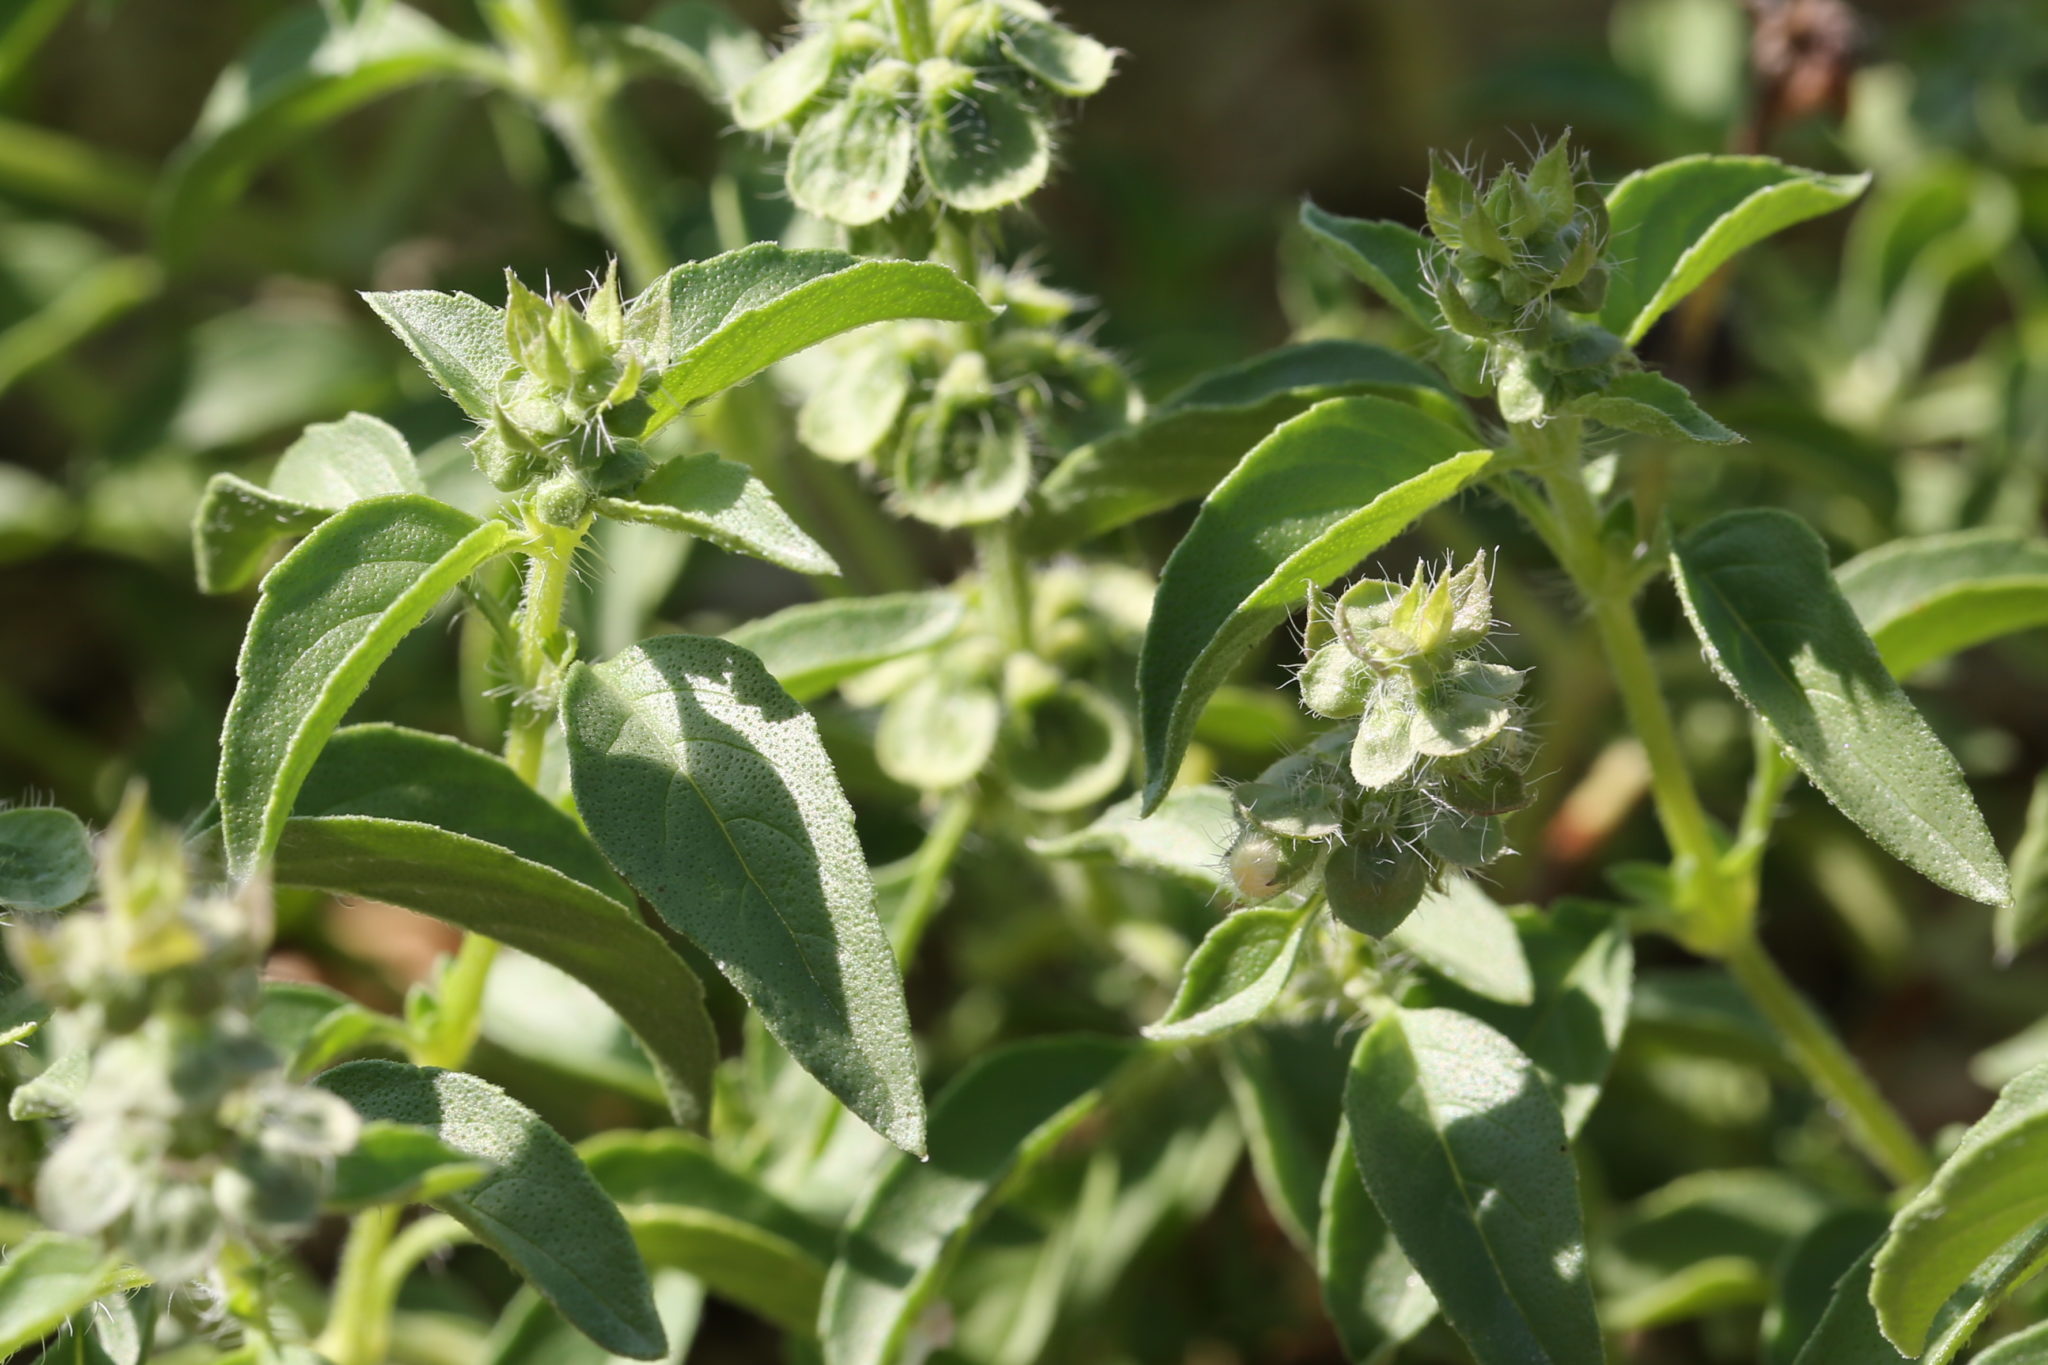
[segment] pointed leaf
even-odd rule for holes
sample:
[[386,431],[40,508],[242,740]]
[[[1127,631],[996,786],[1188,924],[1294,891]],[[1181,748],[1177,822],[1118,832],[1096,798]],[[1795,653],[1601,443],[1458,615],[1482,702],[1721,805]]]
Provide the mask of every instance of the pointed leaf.
[[468,1074],[383,1061],[358,1061],[324,1074],[318,1084],[349,1102],[364,1119],[411,1125],[431,1132],[450,1150],[490,1168],[489,1174],[464,1190],[439,1196],[433,1202],[506,1260],[576,1327],[604,1348],[637,1359],[659,1359],[666,1346],[644,1268],[623,1217],[578,1160],[574,1149],[534,1113],[492,1085]]
[[658,429],[692,404],[744,380],[777,361],[841,333],[875,322],[915,318],[983,322],[994,315],[973,288],[945,267],[932,263],[858,258],[830,250],[790,250],[764,242],[672,270],[650,285],[627,309],[627,335],[643,347],[643,362],[662,375],[648,432]]
[[1624,178],[1608,196],[1614,262],[1600,323],[1633,346],[1662,314],[1702,284],[1738,252],[1767,237],[1803,221],[1835,211],[1856,199],[1869,184],[1869,175],[1832,176],[1789,166],[1768,157],[1701,155],[1674,160]]
[[405,344],[429,375],[474,421],[490,421],[501,381],[515,363],[506,339],[503,310],[466,294],[423,291],[364,293],[363,299]]
[[2041,1269],[2048,1246],[2048,1235],[2038,1230],[2015,1237],[1980,1266],[1937,1309],[1924,1348],[1911,1358],[1899,1352],[1880,1329],[1880,1311],[1874,1307],[1873,1257],[1882,1255],[1882,1245],[1864,1254],[1841,1280],[1821,1320],[1795,1360],[1795,1365],[1898,1365],[1910,1359],[1921,1365],[1947,1365],[1956,1360],[1982,1323],[2016,1287]]
[[[1776,1266],[1774,1296],[1766,1310],[1763,1329],[1766,1365],[1792,1365],[1818,1326],[1835,1296],[1836,1288],[1881,1237],[1888,1222],[1888,1213],[1877,1208],[1842,1209],[1822,1219],[1792,1244]],[[1863,1281],[1867,1309],[1867,1276]]]
[[1996,906],[2010,900],[2009,874],[1964,781],[1960,766],[1898,687],[1834,582],[1820,538],[1795,516],[1774,509],[1724,513],[1692,533],[1673,552],[1674,573],[1684,605],[1715,669],[1763,721],[1816,786],[1885,850],[1950,891]]
[[1459,430],[1389,398],[1366,396],[1324,402],[1286,423],[1253,449],[1210,495],[1192,527],[1166,565],[1139,664],[1140,716],[1147,768],[1146,809],[1155,808],[1173,782],[1201,707],[1254,644],[1298,604],[1304,580],[1325,586],[1479,474],[1492,456]]
[[83,823],[69,811],[45,807],[19,807],[0,811],[0,910],[43,912],[60,910],[84,898],[93,888],[95,873],[90,837]]
[[1646,370],[1615,376],[1601,392],[1571,401],[1565,410],[1587,416],[1610,427],[1671,439],[1716,444],[1740,443],[1741,437],[1701,410],[1684,387],[1662,376]]
[[1008,1177],[1033,1165],[1093,1107],[1111,1076],[1135,1050],[1128,1041],[1078,1036],[1031,1040],[988,1053],[972,1064],[937,1097],[932,1114],[932,1160],[921,1164],[898,1155],[886,1165],[854,1211],[827,1283],[819,1329],[827,1365],[890,1365],[937,1285],[952,1252],[990,1210]]
[[1405,1256],[1362,1181],[1348,1121],[1339,1125],[1321,1192],[1321,1215],[1317,1233],[1315,1258],[1324,1306],[1352,1365],[1383,1365],[1439,1312],[1436,1298]]
[[[621,1365],[629,1359],[604,1350],[572,1328],[544,1298],[523,1287],[505,1307],[485,1344],[489,1354],[479,1358],[478,1365]],[[650,1268],[651,1291],[669,1347],[662,1359],[667,1365],[685,1365],[700,1324],[705,1288],[696,1278],[678,1269]],[[309,1365],[305,1362],[288,1361],[284,1365]]]
[[258,167],[281,149],[323,125],[393,91],[431,79],[496,77],[500,64],[489,49],[459,40],[409,5],[390,2],[347,10],[325,5],[288,11],[217,79],[189,139],[175,155],[158,206],[157,221],[173,255],[186,251],[217,216],[231,208]]
[[1144,422],[1073,450],[1039,483],[1025,536],[1036,549],[1050,551],[1093,537],[1188,499],[1205,496],[1274,427],[1328,398],[1371,393],[1412,403],[1455,425],[1467,421],[1460,404],[1428,369],[1400,354],[1367,343],[1330,339],[1288,346],[1199,380],[1152,411]]
[[2048,624],[2048,540],[1999,529],[1985,529],[1896,540],[1844,563],[1836,572],[1836,580],[1895,677],[1905,677],[1930,663],[2005,635]]
[[672,460],[659,467],[629,499],[603,498],[597,506],[600,514],[625,521],[649,524],[702,538],[725,550],[761,559],[801,573],[837,575],[840,569],[827,551],[797,526],[766,487],[747,466],[707,452]]
[[[2029,801],[2023,832],[2012,854],[2013,897],[2009,905],[1998,908],[1994,927],[1994,938],[2001,958],[2007,960],[2048,933],[2048,771],[2038,776]],[[0,901],[5,899],[5,892],[0,890]]]
[[229,871],[245,879],[269,856],[302,781],[332,730],[400,639],[424,621],[438,601],[478,566],[503,551],[511,533],[501,521],[482,522],[426,497],[407,495],[366,500],[333,515],[270,572],[250,622],[238,664],[239,681],[221,737],[218,795]]
[[1179,989],[1166,1014],[1143,1031],[1152,1040],[1180,1042],[1214,1038],[1257,1020],[1277,999],[1293,971],[1312,920],[1309,907],[1289,909],[1260,907],[1236,911],[1213,927],[1189,959]]
[[1423,272],[1423,262],[1430,248],[1426,237],[1413,229],[1395,222],[1352,219],[1328,213],[1312,203],[1304,202],[1299,216],[1304,227],[1316,241],[1366,285],[1425,331],[1434,332],[1442,327],[1442,318]]
[[842,680],[875,665],[928,649],[951,636],[965,616],[965,604],[958,596],[941,590],[804,603],[744,624],[727,633],[730,642],[756,655],[781,685],[795,698],[805,702],[826,692]]
[[572,784],[579,809],[600,848],[668,923],[698,944],[750,1001],[785,1048],[869,1125],[908,1151],[923,1151],[924,1112],[900,976],[874,906],[874,893],[848,805],[810,717],[776,684],[756,658],[724,641],[677,634],[650,640],[605,663],[572,668],[562,697]]
[[1359,1171],[1375,1205],[1480,1365],[1538,1362],[1595,1365],[1605,1358],[1587,1276],[1577,1184],[1561,1117],[1533,1064],[1501,1034],[1474,1019],[1448,1010],[1401,1011],[1387,1014],[1364,1035],[1355,1054],[1345,1100]]
[[1230,794],[1215,786],[1177,788],[1168,794],[1149,818],[1141,815],[1141,797],[1134,795],[1111,806],[1091,824],[1068,835],[1032,841],[1032,849],[1043,856],[1059,858],[1104,857],[1136,870],[1167,876],[1202,889],[1222,893],[1230,888],[1225,859],[1238,830],[1238,818]]

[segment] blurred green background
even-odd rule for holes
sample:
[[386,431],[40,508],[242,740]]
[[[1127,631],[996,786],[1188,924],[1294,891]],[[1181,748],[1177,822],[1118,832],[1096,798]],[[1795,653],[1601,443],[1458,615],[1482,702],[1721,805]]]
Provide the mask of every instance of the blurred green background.
[[[1781,504],[1805,514],[1843,558],[1896,536],[1986,526],[2038,528],[2048,455],[2048,3],[1675,0],[1072,0],[1065,19],[1124,52],[1116,80],[1066,132],[1060,173],[1004,244],[1100,304],[1099,331],[1156,399],[1203,371],[1303,335],[1400,336],[1395,324],[1297,241],[1290,225],[1303,196],[1341,213],[1415,220],[1431,147],[1496,160],[1572,128],[1603,178],[1688,152],[1760,150],[1824,169],[1876,172],[1862,205],[1770,244],[1653,334],[1644,351],[1751,441],[1730,454],[1638,449],[1616,471],[1682,527],[1706,508]],[[157,229],[165,183],[220,76],[268,25],[316,0],[0,0],[0,797],[53,799],[100,820],[136,774],[165,815],[188,818],[205,803],[248,596],[204,598],[193,587],[187,527],[201,484],[215,469],[262,470],[306,423],[361,409],[387,416],[452,480],[461,479],[460,420],[352,295],[356,289],[434,287],[498,297],[500,270],[579,284],[606,254],[558,144],[509,99],[448,84],[408,90],[269,148],[241,192],[175,253]],[[2048,961],[1988,969],[1989,913],[1953,901],[1887,863],[1810,792],[1798,794],[1768,878],[1770,937],[1897,1100],[1926,1130],[1980,1112],[1987,1092],[2048,1042],[1989,1049],[2032,1022],[2048,993]],[[1499,509],[1468,500],[1388,554],[1496,547],[1513,661],[1536,666],[1543,797],[1525,817],[1505,894],[1600,893],[1604,861],[1659,855],[1638,764],[1610,743],[1617,708],[1562,582]],[[1783,1159],[1783,1098],[1750,1060],[1625,1067],[1591,1133],[1616,1194],[1633,1195],[1693,1168]],[[675,255],[697,257],[789,226],[772,156],[682,83],[647,79],[628,98]],[[2007,846],[2048,748],[2048,646],[2022,636],[1915,680],[1914,697],[1960,754]],[[1312,1305],[1270,1301],[1314,1285],[1250,1267],[1289,1254],[1277,1235],[1241,1242],[1213,1228],[1130,1294],[1171,1296],[1173,1321],[1237,1325],[1165,1332],[1157,1359],[1191,1338],[1236,1341],[1219,1359],[1334,1359]],[[801,579],[699,549],[683,564],[613,547],[635,584],[627,607],[592,604],[582,626],[603,652],[659,621],[715,628],[810,594]],[[965,979],[1004,999],[949,1004],[948,1058],[1024,1018],[1089,1019],[1092,1006],[1017,1002],[1003,971],[1032,982],[1056,948],[985,922],[938,948],[948,966],[913,982],[913,995],[951,1002]],[[1737,704],[1709,677],[1666,589],[1649,598],[1688,741],[1719,809],[1736,806],[1750,741]],[[461,644],[453,628],[412,636],[360,711],[491,742],[489,707],[457,708]],[[804,459],[766,401],[701,433],[756,465],[803,515],[836,471]],[[305,922],[286,939],[339,980],[381,953],[382,991],[419,968],[390,924],[348,942]],[[910,846],[900,796],[842,743],[848,781],[878,862]],[[1698,1022],[1681,996],[1653,988],[1638,1053]],[[1186,525],[1183,511],[1107,547],[1156,566]],[[1724,1359],[1707,1330],[1643,1339],[1644,1360]],[[929,575],[949,576],[961,547],[919,535],[910,548]],[[458,34],[481,30],[467,0],[427,0],[418,7]],[[1224,773],[1253,772],[1272,752],[1220,743],[1213,758]],[[584,0],[586,17],[641,18],[640,0]],[[772,3],[730,6],[764,33],[786,21]],[[1647,982],[1681,955],[1646,943]],[[1245,1284],[1210,1303],[1190,1287]]]

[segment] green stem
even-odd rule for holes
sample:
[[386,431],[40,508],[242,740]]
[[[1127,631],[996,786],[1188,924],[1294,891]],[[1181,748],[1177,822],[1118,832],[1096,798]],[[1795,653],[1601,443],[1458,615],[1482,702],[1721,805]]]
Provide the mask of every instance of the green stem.
[[947,797],[917,853],[911,880],[903,903],[892,924],[892,943],[900,968],[907,970],[937,909],[946,878],[972,825],[979,805],[974,793],[962,790]]
[[535,538],[530,554],[522,604],[515,619],[517,644],[512,662],[517,693],[505,746],[505,761],[530,785],[539,785],[547,732],[555,718],[559,668],[554,653],[576,550],[588,528],[588,520],[576,528],[556,528],[536,524],[529,526]]
[[632,289],[644,288],[671,265],[665,234],[642,188],[651,178],[638,173],[628,134],[616,116],[609,91],[586,91],[549,101],[547,113],[586,186],[606,234],[619,253]]
[[979,529],[976,544],[981,568],[982,588],[991,620],[1008,650],[1027,653],[1033,649],[1033,634],[1029,564],[1018,543],[1015,525],[1005,520]]
[[382,1266],[401,1210],[395,1204],[368,1209],[355,1216],[345,1244],[330,1303],[327,1324],[314,1346],[318,1354],[335,1365],[383,1365],[388,1356],[392,1303],[385,1300]]
[[889,0],[889,7],[900,50],[904,58],[914,64],[935,54],[928,0]]
[[1797,1065],[1828,1103],[1854,1142],[1901,1188],[1922,1184],[1932,1175],[1932,1164],[1923,1146],[1814,1008],[1800,995],[1753,936],[1744,935],[1725,952],[1722,961],[1784,1041]]

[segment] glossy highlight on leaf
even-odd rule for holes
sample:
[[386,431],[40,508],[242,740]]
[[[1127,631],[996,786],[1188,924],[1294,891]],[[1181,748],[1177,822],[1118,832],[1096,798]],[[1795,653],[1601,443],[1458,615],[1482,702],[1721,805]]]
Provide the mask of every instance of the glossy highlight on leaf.
[[1325,586],[1479,474],[1492,456],[1464,433],[1406,405],[1367,395],[1322,403],[1272,432],[1214,491],[1164,569],[1139,664],[1140,724],[1147,769],[1145,806],[1154,809],[1174,780],[1200,708],[1254,644],[1297,605],[1304,581]]

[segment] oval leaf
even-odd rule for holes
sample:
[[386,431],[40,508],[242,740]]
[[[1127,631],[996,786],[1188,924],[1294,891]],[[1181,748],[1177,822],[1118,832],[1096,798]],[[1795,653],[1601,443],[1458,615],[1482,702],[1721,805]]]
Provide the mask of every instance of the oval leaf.
[[43,807],[22,807],[0,811],[0,909],[39,912],[58,911],[84,898],[93,888],[95,873],[90,836],[80,819],[66,810]]
[[225,849],[231,875],[245,879],[270,855],[301,783],[332,730],[400,639],[424,621],[440,599],[473,570],[503,550],[511,532],[501,521],[481,522],[429,498],[409,495],[368,500],[338,513],[316,530],[266,577],[238,659],[238,685],[222,732],[218,792]]
[[1386,397],[1365,396],[1324,402],[1277,428],[1218,485],[1166,565],[1147,630],[1139,667],[1140,715],[1147,770],[1146,811],[1157,806],[1174,780],[1201,707],[1255,642],[1298,605],[1304,580],[1325,586],[1476,476],[1492,456],[1455,428]]
[[949,592],[931,591],[804,603],[742,625],[727,633],[730,642],[756,655],[786,691],[802,702],[825,693],[842,680],[884,662],[928,649],[951,636],[965,616],[965,602]]
[[1418,326],[1432,332],[1442,328],[1441,315],[1423,271],[1423,262],[1429,250],[1428,240],[1413,228],[1391,221],[1354,219],[1328,213],[1312,203],[1303,203],[1299,219],[1312,238],[1362,282]]
[[1374,394],[1416,404],[1454,424],[1466,421],[1461,407],[1431,371],[1394,351],[1360,342],[1329,339],[1285,347],[1206,377],[1160,405],[1142,423],[1071,451],[1039,484],[1024,533],[1033,547],[1045,553],[1100,534],[1181,502],[1206,495],[1275,426],[1323,400],[1355,394]]
[[1836,580],[1894,676],[1904,677],[1942,658],[2008,634],[2048,624],[2048,540],[1992,529],[1900,539],[1854,558],[1837,569]]
[[767,488],[746,466],[708,452],[671,460],[654,472],[630,499],[604,498],[597,504],[600,514],[620,520],[654,525],[705,539],[725,550],[761,559],[800,573],[838,575],[839,567],[828,552],[797,526]]
[[859,258],[831,250],[790,250],[766,242],[672,269],[627,306],[627,336],[642,345],[644,363],[663,374],[647,432],[657,429],[692,404],[752,376],[769,365],[838,334],[874,322],[915,318],[981,322],[995,316],[973,288],[945,267],[934,263]]
[[936,1098],[932,1115],[932,1160],[922,1164],[898,1157],[887,1165],[856,1207],[828,1279],[819,1328],[827,1365],[887,1365],[895,1360],[921,1309],[936,1289],[948,1255],[989,1210],[1007,1177],[1037,1161],[1092,1108],[1103,1086],[1133,1051],[1131,1043],[1106,1038],[1074,1037],[1033,1040],[989,1053],[970,1066]]
[[121,1261],[93,1242],[49,1232],[37,1232],[9,1248],[4,1262],[0,1262],[0,1355],[30,1347],[61,1328],[74,1313],[123,1285],[124,1277]]
[[1134,795],[1109,807],[1091,824],[1070,834],[1031,842],[1035,853],[1058,858],[1106,858],[1138,870],[1170,877],[1206,891],[1231,894],[1233,884],[1226,871],[1226,857],[1239,828],[1237,811],[1229,793],[1215,786],[1183,787],[1170,792],[1148,818],[1141,813],[1141,796]]
[[1577,1184],[1561,1115],[1532,1063],[1502,1035],[1483,1023],[1446,1009],[1388,1013],[1363,1036],[1355,1054],[1345,1100],[1359,1171],[1374,1203],[1480,1365],[1591,1364],[1605,1359],[1586,1269]]
[[1772,508],[1725,513],[1696,530],[1673,551],[1674,574],[1688,615],[1717,673],[1762,718],[1788,753],[1822,792],[1885,850],[1946,889],[1995,906],[2010,900],[2009,874],[1964,781],[1960,766],[1901,691],[1833,581],[1822,540],[1796,516]]
[[1276,1000],[1292,974],[1313,916],[1309,907],[1291,909],[1259,907],[1234,912],[1210,930],[1187,963],[1179,989],[1166,1014],[1143,1031],[1154,1041],[1191,1041],[1219,1036],[1258,1019]]
[[1664,312],[1697,288],[1740,250],[1796,224],[1834,211],[1855,200],[1869,184],[1869,175],[1831,176],[1786,165],[1766,156],[1700,155],[1673,160],[1623,179],[1608,196],[1612,238],[1618,249],[1600,322],[1633,346]]
[[667,922],[698,944],[745,995],[789,1052],[867,1123],[907,1151],[923,1150],[924,1112],[900,976],[875,908],[872,884],[847,803],[811,719],[751,655],[725,641],[676,634],[646,642],[605,663],[572,668],[562,698],[572,782],[578,807],[599,846]]
[[438,1196],[432,1202],[506,1259],[575,1326],[605,1349],[637,1359],[659,1359],[666,1344],[646,1275],[624,1218],[583,1166],[572,1147],[534,1113],[488,1083],[468,1074],[385,1061],[358,1061],[324,1074],[318,1084],[347,1101],[365,1120],[404,1124],[428,1131],[452,1152],[489,1167],[489,1174],[463,1190]]

